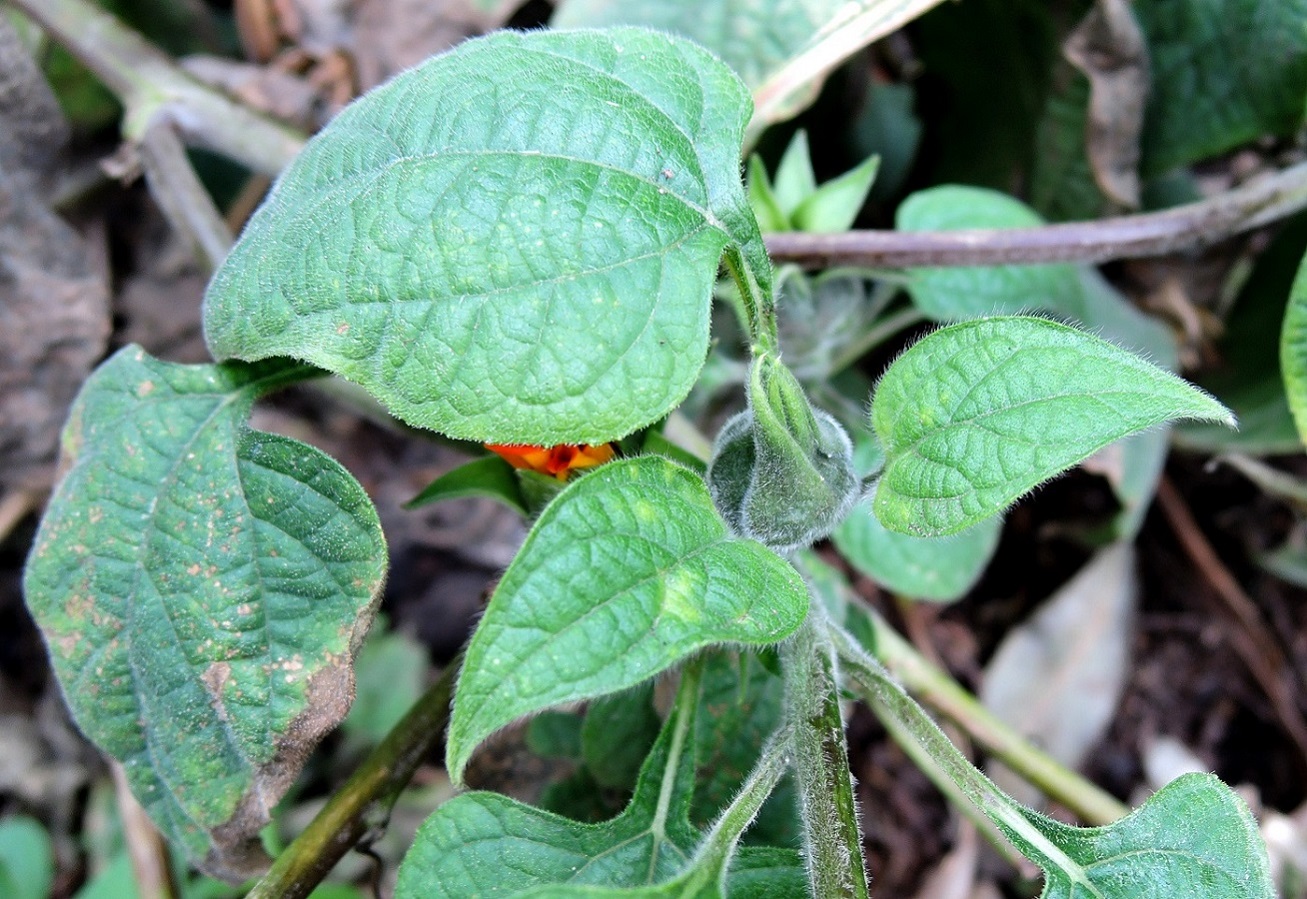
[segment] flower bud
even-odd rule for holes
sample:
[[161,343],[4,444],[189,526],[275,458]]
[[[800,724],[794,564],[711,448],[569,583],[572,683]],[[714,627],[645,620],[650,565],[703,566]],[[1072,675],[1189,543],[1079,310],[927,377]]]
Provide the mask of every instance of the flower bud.
[[736,533],[755,539],[782,553],[806,546],[828,534],[839,522],[859,495],[861,484],[852,464],[852,445],[842,426],[830,415],[812,407],[794,375],[775,357],[763,354],[754,361],[748,386],[749,408],[728,421],[719,434],[706,477],[717,508]]

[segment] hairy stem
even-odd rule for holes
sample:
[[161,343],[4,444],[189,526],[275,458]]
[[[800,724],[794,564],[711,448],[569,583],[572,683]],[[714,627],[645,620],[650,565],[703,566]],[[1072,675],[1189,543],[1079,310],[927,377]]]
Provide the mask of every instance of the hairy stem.
[[702,843],[692,867],[702,866],[717,875],[723,874],[729,867],[729,862],[740,837],[752,822],[761,808],[789,767],[792,738],[788,732],[782,731],[772,735],[764,746],[757,763],[742,785],[737,795],[712,826]]
[[839,264],[879,267],[948,266],[984,266],[1062,262],[1098,263],[1114,259],[1153,256],[1198,248],[1270,223],[1307,208],[1307,163],[1301,163],[1208,199],[1158,212],[1023,228],[919,232],[881,231],[852,231],[831,234],[775,233],[764,236],[768,250],[775,262],[793,262],[808,268],[824,268]]
[[89,69],[117,96],[127,110],[122,129],[129,140],[141,140],[151,126],[161,119],[174,123],[189,144],[207,147],[244,164],[252,170],[272,175],[278,173],[303,145],[304,136],[233,101],[189,75],[168,56],[118,20],[86,0],[4,0],[39,25]]
[[800,797],[810,891],[818,899],[867,899],[869,891],[838,691],[833,647],[828,633],[830,625],[822,607],[815,601],[798,633],[784,645],[783,654],[786,688],[787,719],[793,732],[794,762]]
[[906,689],[919,697],[928,705],[955,722],[975,740],[986,747],[992,755],[1053,799],[1070,809],[1086,823],[1096,825],[1108,824],[1129,813],[1128,807],[1079,774],[1070,770],[1036,747],[987,709],[972,695],[923,657],[873,610],[862,608],[861,612],[869,617],[875,638],[870,649],[878,661],[898,678]]
[[300,835],[278,857],[267,875],[248,893],[246,899],[300,899],[309,895],[345,853],[363,838],[384,828],[396,799],[443,732],[448,718],[452,688],[463,657],[459,655],[364,761]]

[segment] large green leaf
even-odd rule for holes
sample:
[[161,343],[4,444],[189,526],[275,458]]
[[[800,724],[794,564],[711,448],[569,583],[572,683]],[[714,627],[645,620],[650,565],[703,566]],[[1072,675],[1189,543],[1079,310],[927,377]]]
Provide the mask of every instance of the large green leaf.
[[807,609],[806,591],[795,569],[760,544],[729,535],[699,476],[661,457],[647,456],[610,464],[574,482],[544,511],[499,585],[470,644],[456,693],[448,738],[447,768],[457,780],[475,746],[492,732],[515,719],[550,706],[611,693],[647,679],[704,646],[725,643],[758,645],[778,641],[797,628]]
[[1286,396],[1301,440],[1307,444],[1307,257],[1305,257],[1293,283],[1285,312],[1280,341],[1280,358]]
[[217,358],[298,357],[357,382],[411,424],[478,441],[543,444],[605,442],[651,423],[677,405],[695,381],[707,349],[710,297],[723,249],[735,254],[769,296],[771,270],[738,176],[742,132],[751,107],[747,89],[718,59],[685,40],[647,30],[617,29],[605,32],[499,33],[470,42],[399,76],[343,110],[291,165],[213,280],[206,298],[205,330]]
[[28,563],[24,585],[28,604],[46,638],[57,675],[79,727],[104,750],[122,762],[133,790],[159,827],[209,870],[237,877],[258,864],[257,833],[316,741],[344,717],[353,695],[352,659],[368,626],[387,557],[375,510],[357,482],[332,459],[300,442],[248,429],[244,423],[255,397],[282,383],[304,377],[304,367],[283,364],[182,366],[155,361],[137,347],[127,347],[104,364],[82,388],[64,435],[66,475],[50,502]]
[[924,338],[896,360],[880,381],[873,400],[872,423],[887,453],[887,464],[878,484],[873,509],[887,528],[920,535],[953,534],[996,513],[1030,489],[1121,437],[1181,417],[1234,422],[1223,406],[1191,385],[1110,343],[1061,324],[1032,317],[996,317],[948,326]]
[[1217,154],[1266,134],[1291,135],[1302,125],[1307,84],[1307,0],[1144,0],[1133,5],[1147,38],[1151,55],[1152,85],[1143,141],[1144,169],[1153,174]]

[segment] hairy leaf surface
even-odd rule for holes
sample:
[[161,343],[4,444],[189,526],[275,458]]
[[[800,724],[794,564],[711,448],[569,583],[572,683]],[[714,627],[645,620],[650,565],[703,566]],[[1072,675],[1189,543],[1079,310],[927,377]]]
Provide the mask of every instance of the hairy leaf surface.
[[544,511],[500,583],[471,642],[456,693],[448,741],[447,767],[457,780],[477,743],[514,719],[558,704],[611,693],[643,681],[704,646],[721,643],[764,644],[781,640],[799,625],[807,609],[807,593],[795,569],[758,543],[730,536],[699,476],[658,456],[614,462],[574,482]]
[[343,110],[291,165],[215,277],[206,298],[205,333],[215,357],[254,360],[278,355],[303,359],[361,384],[405,422],[463,438],[500,443],[601,443],[660,418],[682,400],[696,379],[707,349],[710,296],[724,249],[737,253],[767,295],[771,271],[739,178],[739,149],[751,106],[747,88],[718,59],[686,40],[637,28],[600,32],[499,33],[470,42],[399,76]]
[[952,325],[927,336],[897,359],[879,382],[873,401],[872,422],[888,458],[876,492],[873,509],[886,527],[906,533],[937,535],[953,534],[1000,511],[1031,488],[1123,436],[1182,417],[1234,423],[1226,408],[1193,386],[1114,345],[1073,328],[1039,318],[999,317]]
[[319,451],[287,438],[251,430],[243,423],[255,398],[276,385],[305,377],[304,367],[288,364],[184,366],[160,362],[129,346],[101,366],[80,393],[64,435],[65,476],[49,504],[28,563],[24,587],[29,607],[46,637],[57,676],[79,727],[104,750],[122,762],[132,789],[162,831],[208,869],[228,877],[247,875],[262,857],[254,839],[314,744],[343,718],[354,695],[351,663],[368,625],[386,565],[386,552],[375,510],[360,486],[342,467]]

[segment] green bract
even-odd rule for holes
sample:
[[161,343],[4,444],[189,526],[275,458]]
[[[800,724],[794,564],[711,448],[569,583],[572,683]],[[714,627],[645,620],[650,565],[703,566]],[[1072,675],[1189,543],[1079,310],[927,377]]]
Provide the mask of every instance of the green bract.
[[182,366],[160,362],[129,346],[100,367],[79,394],[63,438],[67,473],[50,502],[27,566],[24,586],[29,607],[44,632],[59,681],[78,724],[101,748],[122,762],[132,789],[160,828],[208,869],[230,877],[249,876],[263,860],[256,837],[310,749],[344,717],[353,696],[351,662],[369,622],[386,566],[386,552],[375,510],[357,482],[331,458],[297,441],[248,429],[243,423],[257,395],[305,375],[303,367],[283,364]]
[[637,29],[602,32],[495,34],[433,59],[361,98],[332,121],[290,166],[212,281],[206,298],[205,335],[215,357],[255,360],[279,355],[302,359],[359,383],[405,422],[459,437],[498,443],[598,443],[618,438],[667,414],[691,389],[707,349],[710,296],[724,249],[770,294],[770,268],[738,176],[741,135],[751,107],[747,90],[730,70],[700,47],[669,35]]
[[834,417],[811,406],[798,382],[785,366],[772,356],[762,355],[755,360],[748,385],[749,409],[729,420],[720,433],[707,477],[715,504],[736,533],[759,541],[783,553],[809,544],[831,532],[859,494],[862,485],[853,469],[851,441]]

